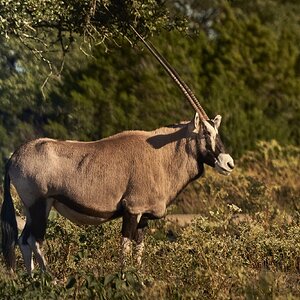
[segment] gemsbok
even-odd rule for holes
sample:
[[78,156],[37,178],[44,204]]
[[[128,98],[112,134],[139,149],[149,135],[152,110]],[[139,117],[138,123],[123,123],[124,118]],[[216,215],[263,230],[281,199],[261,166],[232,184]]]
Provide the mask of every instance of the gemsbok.
[[[205,163],[223,175],[229,175],[234,167],[234,160],[225,150],[218,132],[221,121],[221,115],[210,120],[193,93],[170,64],[162,57],[152,44],[148,43],[132,28],[135,32],[180,88],[196,112],[194,118],[190,121],[149,131],[125,131],[101,140],[89,142],[71,141],[64,141],[46,138],[37,139],[21,145],[13,154],[6,165],[4,184],[4,199],[1,212],[2,246],[5,261],[9,270],[14,272],[16,265],[15,260],[15,245],[19,244],[28,274],[34,269],[33,253],[40,268],[46,271],[46,262],[41,249],[44,240],[49,212],[53,206],[63,216],[76,224],[92,224],[97,225],[122,216],[122,238],[121,245],[123,266],[130,254],[133,240],[135,244],[135,261],[140,266],[144,246],[143,242],[144,230],[149,219],[163,218],[167,207],[188,184],[203,175]],[[15,211],[10,190],[12,182],[23,204],[26,217],[26,224],[19,238],[18,234]]]

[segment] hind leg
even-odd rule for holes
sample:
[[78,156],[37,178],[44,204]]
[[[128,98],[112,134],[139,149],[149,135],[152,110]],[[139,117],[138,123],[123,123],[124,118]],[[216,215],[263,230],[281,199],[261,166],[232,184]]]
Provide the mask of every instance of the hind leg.
[[26,224],[18,241],[19,246],[21,250],[25,265],[26,269],[29,274],[31,274],[32,270],[34,269],[34,265],[32,257],[32,250],[27,241],[30,234],[30,231],[28,223],[26,221]]
[[27,210],[28,211],[26,224],[23,232],[21,236],[21,248],[27,271],[28,271],[30,274],[33,268],[32,251],[34,254],[37,262],[40,268],[44,271],[46,270],[46,261],[43,254],[41,249],[45,236],[48,216],[52,206],[53,201],[48,199],[40,198],[34,204],[30,206]]

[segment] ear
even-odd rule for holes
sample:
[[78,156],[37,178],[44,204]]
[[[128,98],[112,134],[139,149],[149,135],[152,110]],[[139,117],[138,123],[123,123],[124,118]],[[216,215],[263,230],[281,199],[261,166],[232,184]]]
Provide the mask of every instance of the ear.
[[198,113],[196,112],[193,120],[191,121],[190,126],[190,131],[194,133],[199,133],[200,129],[200,118]]
[[213,121],[215,125],[216,129],[218,129],[221,123],[222,118],[221,115],[217,115],[213,120]]

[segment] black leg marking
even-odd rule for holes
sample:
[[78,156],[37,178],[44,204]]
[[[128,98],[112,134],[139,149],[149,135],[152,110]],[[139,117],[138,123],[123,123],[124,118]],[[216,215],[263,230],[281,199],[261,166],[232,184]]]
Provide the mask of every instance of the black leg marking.
[[48,217],[51,207],[51,202],[47,203],[47,199],[39,198],[31,207],[27,208],[27,218],[25,227],[20,238],[19,243],[23,256],[26,268],[29,274],[32,272],[33,267],[32,252],[33,252],[40,267],[44,272],[46,269],[46,262],[42,252],[41,247],[45,237]]
[[137,221],[138,215],[134,214],[130,214],[129,212],[124,212],[123,218],[122,229],[122,236],[127,238],[131,240],[133,240],[136,232],[137,231],[138,223]]
[[20,239],[20,243],[25,244],[23,245],[28,244],[27,241],[29,237],[30,233],[30,227],[27,222],[26,222],[25,226],[21,234]]
[[37,242],[41,244],[44,240],[46,232],[47,222],[49,212],[47,210],[47,204],[46,199],[41,198],[36,201],[29,209],[30,219],[30,232],[34,237]]

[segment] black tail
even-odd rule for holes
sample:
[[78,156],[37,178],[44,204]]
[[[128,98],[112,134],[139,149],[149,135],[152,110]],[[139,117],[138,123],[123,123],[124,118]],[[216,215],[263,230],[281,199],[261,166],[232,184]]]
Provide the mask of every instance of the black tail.
[[14,206],[10,191],[10,178],[8,172],[10,163],[9,161],[6,165],[4,183],[4,194],[2,207],[1,212],[1,219],[2,241],[2,249],[5,261],[9,270],[15,270],[15,246],[17,242],[18,235],[18,231],[15,212]]

